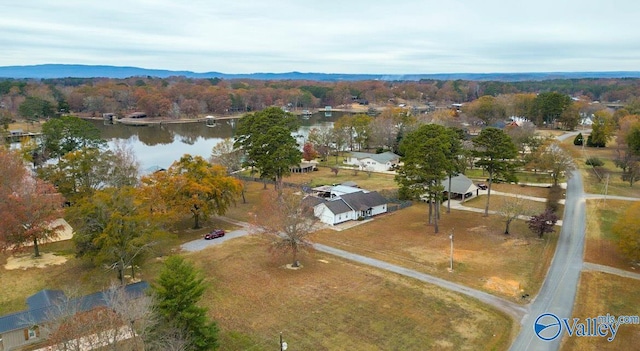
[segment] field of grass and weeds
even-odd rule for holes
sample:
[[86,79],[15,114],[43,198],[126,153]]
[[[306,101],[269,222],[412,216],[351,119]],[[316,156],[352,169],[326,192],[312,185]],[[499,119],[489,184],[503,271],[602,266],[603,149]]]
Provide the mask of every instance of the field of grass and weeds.
[[[427,223],[427,204],[419,203],[403,210],[378,216],[372,220],[346,230],[338,231],[327,229],[314,233],[312,240],[325,244],[451,280],[519,302],[523,293],[535,295],[539,289],[555,249],[558,233],[553,233],[540,240],[529,231],[524,221],[515,221],[511,226],[511,235],[504,235],[505,224],[497,214],[484,217],[479,213],[454,210],[446,214],[444,209],[439,223],[441,232],[434,234],[434,227]],[[447,270],[450,263],[450,235],[453,230],[454,236],[454,272],[450,274]]]
[[[610,315],[615,316],[640,316],[640,310],[640,280],[626,278],[605,273],[588,271],[581,273],[580,284],[571,318],[580,318],[582,323],[587,318]],[[637,350],[640,343],[640,325],[634,324],[620,325],[614,340],[609,342],[606,337],[564,337],[562,349],[570,351],[575,350]]]
[[[210,317],[217,321],[220,331],[220,350],[271,350],[277,347],[280,331],[292,349],[323,350],[389,350],[393,349],[416,350],[430,349],[453,350],[505,350],[519,327],[506,315],[474,300],[452,292],[391,273],[360,265],[318,252],[310,252],[301,258],[303,269],[293,270],[286,268],[289,257],[275,256],[267,250],[269,243],[260,236],[250,236],[233,240],[193,253],[183,254],[202,271],[208,288],[201,304],[208,308]],[[68,293],[80,295],[106,288],[115,277],[114,272],[93,266],[73,256],[73,248],[70,241],[44,245],[41,251],[67,255],[67,261],[60,265],[20,270],[7,270],[0,267],[0,283],[4,287],[0,303],[0,314],[9,313],[26,308],[24,298],[42,289],[61,289]],[[159,272],[163,257],[149,259],[138,273],[138,277],[152,282]],[[7,257],[3,255],[0,260],[3,267]]]
[[508,317],[475,301],[437,287],[376,269],[352,263],[327,254],[312,252],[303,256],[301,270],[286,269],[289,257],[274,256],[266,250],[267,244],[262,237],[250,236],[186,255],[207,274],[207,281],[210,285],[203,302],[221,328],[220,350],[272,350],[277,348],[280,331],[291,349],[310,350],[420,350],[429,349],[452,350],[493,350],[506,349],[517,328]]
[[596,199],[587,201],[586,206],[587,219],[585,248],[584,259],[585,261],[627,270],[638,273],[640,270],[638,266],[633,264],[627,259],[623,255],[620,251],[618,244],[619,239],[617,235],[613,233],[612,226],[623,216],[626,211],[633,203],[629,201]]

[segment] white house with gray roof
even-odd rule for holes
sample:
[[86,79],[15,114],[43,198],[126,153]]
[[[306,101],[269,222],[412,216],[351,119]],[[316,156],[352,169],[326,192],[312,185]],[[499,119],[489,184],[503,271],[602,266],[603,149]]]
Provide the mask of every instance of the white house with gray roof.
[[322,222],[331,225],[333,225],[361,218],[367,218],[387,212],[387,200],[377,192],[370,192],[365,190],[354,188],[358,191],[343,193],[339,196],[328,198],[323,198],[308,196],[308,204],[314,208],[314,214]]
[[350,152],[350,154],[345,160],[345,164],[354,166],[358,166],[362,170],[370,170],[376,172],[380,172],[393,170],[393,167],[399,165],[400,160],[400,156],[392,152],[388,151],[380,154],[360,152]]

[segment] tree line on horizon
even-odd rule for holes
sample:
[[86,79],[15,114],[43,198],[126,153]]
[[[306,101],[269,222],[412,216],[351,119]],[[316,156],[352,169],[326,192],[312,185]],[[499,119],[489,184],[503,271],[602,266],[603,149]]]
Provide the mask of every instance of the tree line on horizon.
[[192,118],[206,114],[231,114],[258,111],[270,106],[277,106],[304,109],[344,106],[355,102],[374,104],[378,106],[397,105],[401,102],[418,105],[446,106],[455,103],[470,103],[482,97],[494,97],[554,92],[589,102],[598,101],[610,103],[615,102],[638,105],[637,98],[640,94],[640,79],[566,79],[514,82],[449,80],[324,82],[299,80],[258,80],[244,79],[226,80],[217,78],[199,79],[180,77],[159,78],[149,77],[133,77],[124,79],[96,78],[24,79],[0,79],[0,113],[3,120],[30,119],[34,120],[51,117],[61,113],[73,113],[96,116],[107,113],[123,116],[134,111],[144,111],[149,117]]

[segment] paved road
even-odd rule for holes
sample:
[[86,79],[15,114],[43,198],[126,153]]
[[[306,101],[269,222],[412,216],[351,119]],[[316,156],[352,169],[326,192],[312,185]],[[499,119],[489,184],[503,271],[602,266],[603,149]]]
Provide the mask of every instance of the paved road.
[[248,230],[246,227],[244,228],[232,231],[226,233],[224,237],[214,239],[210,240],[199,239],[189,242],[182,244],[181,247],[184,251],[192,252],[199,251],[206,248],[210,246],[216,245],[231,239],[243,236],[248,234]]
[[466,295],[475,298],[508,314],[518,321],[522,319],[526,312],[526,308],[523,306],[496,296],[455,283],[430,275],[406,268],[382,261],[320,244],[313,244],[314,248],[319,251],[331,254],[339,257],[392,272],[442,287],[446,289]]
[[538,338],[534,331],[533,326],[537,317],[541,314],[548,312],[554,314],[560,318],[571,318],[575,298],[580,274],[583,264],[583,254],[585,235],[585,203],[582,180],[579,171],[574,171],[568,182],[566,194],[566,199],[563,225],[552,263],[539,293],[530,306],[529,314],[523,319],[521,331],[510,348],[515,351],[526,350],[559,350],[561,336],[551,341],[545,341]]
[[623,277],[635,279],[640,280],[640,273],[636,273],[608,266],[596,264],[594,263],[584,262],[583,266],[583,270],[588,271],[597,271],[617,275]]

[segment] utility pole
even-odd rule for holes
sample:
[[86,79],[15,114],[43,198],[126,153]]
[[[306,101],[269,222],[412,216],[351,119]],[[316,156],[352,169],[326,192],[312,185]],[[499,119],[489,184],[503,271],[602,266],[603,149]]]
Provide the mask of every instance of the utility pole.
[[449,272],[453,272],[453,251],[454,247],[453,246],[454,232],[454,228],[452,228],[450,236],[449,235],[450,241],[450,263]]

